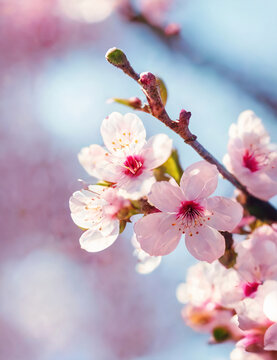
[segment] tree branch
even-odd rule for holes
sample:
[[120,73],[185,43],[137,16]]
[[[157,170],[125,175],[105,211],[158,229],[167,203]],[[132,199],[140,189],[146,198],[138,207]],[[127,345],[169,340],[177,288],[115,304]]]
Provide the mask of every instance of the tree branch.
[[232,174],[209,152],[197,141],[197,137],[189,131],[189,122],[191,115],[191,113],[184,110],[181,110],[179,118],[177,121],[172,120],[169,116],[163,104],[157,84],[157,79],[151,72],[145,72],[138,75],[130,64],[125,54],[120,49],[112,48],[107,52],[106,57],[107,61],[121,70],[142,86],[142,89],[147,99],[151,112],[151,114],[180,136],[189,145],[204,159],[217,167],[222,176],[247,196],[245,205],[251,214],[262,220],[277,221],[277,210],[269,203],[259,199],[250,194],[242,183]]

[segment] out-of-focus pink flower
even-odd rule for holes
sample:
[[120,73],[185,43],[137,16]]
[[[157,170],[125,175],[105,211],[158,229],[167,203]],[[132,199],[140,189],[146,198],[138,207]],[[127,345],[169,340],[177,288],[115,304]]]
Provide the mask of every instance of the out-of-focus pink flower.
[[218,180],[218,172],[215,166],[205,161],[200,161],[188,167],[182,176],[180,186],[164,181],[155,183],[151,188],[151,192],[148,197],[150,202],[161,211],[144,217],[136,223],[134,228],[142,249],[152,256],[157,256],[169,254],[176,248],[182,235],[185,234],[186,245],[191,254],[197,259],[212,262],[222,256],[225,250],[225,240],[218,230],[227,231],[232,231],[242,218],[242,209],[241,205],[234,201],[226,198],[217,196],[208,198],[216,189]]
[[275,232],[271,226],[265,225],[258,228],[251,234],[250,238],[241,242],[236,245],[235,249],[237,256],[235,268],[236,268],[242,280],[242,285],[246,296],[250,296],[254,295],[258,288],[258,286],[266,280],[277,279],[277,232]]
[[233,320],[234,313],[232,308],[243,296],[241,288],[239,286],[239,278],[237,272],[232,269],[226,269],[223,265],[218,262],[208,264],[203,261],[189,268],[186,282],[179,285],[176,293],[178,300],[186,305],[182,311],[182,315],[187,325],[198,331],[205,332],[209,332],[213,334],[213,341],[237,340],[242,337],[242,332]]
[[243,346],[249,351],[255,351],[259,348],[270,351],[277,351],[277,281],[268,280],[264,282],[264,284],[260,285],[254,298],[247,298],[237,304],[235,308],[238,316],[239,327],[243,330],[248,332],[245,337],[240,343]]
[[133,193],[142,189],[146,181],[153,177],[153,169],[161,165],[167,160],[171,153],[172,147],[172,141],[166,134],[159,134],[150,138],[146,143],[146,133],[142,121],[134,114],[129,113],[125,115],[121,115],[120,113],[114,112],[108,118],[104,119],[101,128],[101,132],[106,149],[98,145],[92,145],[89,147],[83,148],[79,154],[79,161],[90,175],[99,179],[115,183],[118,188]]
[[119,221],[117,215],[122,208],[129,206],[129,201],[118,195],[116,189],[95,185],[90,185],[87,190],[78,191],[73,194],[69,201],[72,218],[76,225],[86,230],[80,238],[80,244],[82,248],[89,252],[97,252],[105,249],[114,243],[119,234]]
[[131,241],[134,248],[135,249],[133,254],[137,257],[138,262],[136,265],[136,271],[141,274],[148,274],[155,270],[160,264],[161,262],[161,256],[151,256],[141,249],[140,245],[136,238],[136,235],[134,234]]
[[261,121],[252,111],[248,110],[241,113],[236,124],[232,124],[229,131],[230,140],[228,146],[228,154],[226,154],[223,161],[227,168],[231,172],[246,186],[250,193],[262,199],[267,200],[277,194],[277,155],[276,146],[270,145],[270,138]]
[[197,307],[202,307],[208,304],[213,304],[213,307],[221,306],[225,308],[232,308],[238,301],[242,299],[243,295],[242,289],[239,287],[240,279],[237,272],[233,269],[226,269],[222,264],[216,261],[211,264],[204,262],[200,262],[189,268],[186,280],[186,283],[181,283],[177,289],[177,297],[180,302],[185,304],[189,303]]

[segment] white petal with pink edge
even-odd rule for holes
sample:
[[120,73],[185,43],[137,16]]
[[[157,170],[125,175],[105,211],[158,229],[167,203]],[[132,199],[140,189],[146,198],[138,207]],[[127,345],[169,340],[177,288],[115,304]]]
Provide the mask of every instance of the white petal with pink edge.
[[198,227],[186,231],[185,240],[188,251],[197,259],[201,261],[206,261],[211,263],[219,258],[224,254],[225,250],[225,240],[223,236],[216,230],[208,226],[201,226],[203,227]]
[[160,210],[166,212],[177,212],[182,200],[183,200],[184,196],[182,192],[178,186],[171,185],[171,183],[164,181],[153,183],[150,194],[148,196],[150,203]]
[[114,228],[114,229],[108,236],[104,236],[102,232],[101,231],[93,230],[91,229],[84,232],[80,238],[80,242],[81,248],[89,252],[98,252],[103,250],[107,248],[113,244],[117,238],[119,234],[119,226]]
[[206,204],[207,210],[209,210],[212,214],[209,221],[208,225],[218,230],[223,231],[232,231],[238,224],[242,218],[243,214],[243,209],[241,205],[237,202],[227,198],[216,196],[207,199]]
[[103,120],[101,127],[101,134],[103,138],[104,143],[108,150],[113,154],[117,156],[123,156],[129,153],[138,153],[142,148],[145,144],[146,132],[143,123],[137,115],[130,113],[123,115],[117,112],[114,112],[107,117],[107,118]]
[[205,198],[211,195],[215,190],[217,186],[218,180],[218,171],[215,165],[212,165],[205,161],[201,161],[191,165],[185,170],[183,174],[180,182],[180,186],[185,196],[186,200],[193,200],[198,199]]
[[181,235],[176,224],[175,225],[176,216],[162,213],[155,213],[146,216],[141,219],[135,224],[134,228],[137,238],[137,239],[140,244],[141,248],[151,256],[159,256],[166,255],[172,252],[177,246],[179,242]]
[[171,154],[172,148],[172,140],[165,134],[157,134],[149,139],[147,143],[144,147],[141,152],[141,155],[144,157],[145,161],[144,163],[147,168],[152,169],[156,168],[160,166],[164,163],[165,163]]

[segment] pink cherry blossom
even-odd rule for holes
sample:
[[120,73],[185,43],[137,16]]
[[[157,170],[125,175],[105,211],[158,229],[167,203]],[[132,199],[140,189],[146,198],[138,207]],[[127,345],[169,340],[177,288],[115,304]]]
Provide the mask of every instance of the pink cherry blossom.
[[228,146],[228,154],[225,155],[224,162],[230,172],[231,172],[246,186],[250,193],[262,199],[267,200],[277,194],[277,153],[275,145],[270,144],[270,137],[263,126],[261,120],[252,111],[248,110],[240,114],[237,124],[232,124],[229,131],[230,140]]
[[183,174],[180,183],[180,187],[164,181],[155,183],[151,188],[151,192],[148,197],[150,202],[161,211],[144,217],[136,223],[134,229],[142,249],[152,256],[159,256],[171,253],[177,246],[182,235],[185,234],[186,245],[191,254],[198,259],[212,262],[222,256],[225,250],[225,240],[218,230],[227,231],[232,231],[242,218],[242,209],[241,205],[234,201],[226,198],[217,196],[208,198],[216,190],[218,179],[218,172],[215,166],[205,161],[200,161],[188,167]]
[[271,226],[265,225],[258,228],[251,234],[249,238],[237,244],[235,248],[237,255],[235,268],[237,269],[242,281],[241,285],[243,288],[245,296],[253,296],[257,290],[259,285],[263,283],[266,280],[277,280],[277,234]]
[[239,280],[237,272],[232,269],[227,269],[216,261],[211,264],[205,262],[201,262],[189,268],[186,283],[179,284],[176,294],[178,300],[186,305],[182,311],[182,317],[189,326],[198,331],[205,332],[213,332],[217,329],[225,332],[226,339],[232,339],[239,340],[242,336],[242,332],[233,320],[234,313],[232,307],[235,304],[242,298],[242,291],[238,286]]
[[[153,169],[160,166],[167,160],[171,153],[172,147],[172,141],[166,134],[159,134],[152,137],[146,142],[146,133],[142,121],[134,114],[129,113],[124,116],[114,111],[110,116],[103,120],[101,127],[101,132],[106,149],[98,145],[93,145],[83,148],[78,156],[81,164],[90,175],[99,179],[114,183],[119,188],[127,191],[131,193],[141,190],[147,181],[153,177]],[[147,194],[150,188],[144,190]]]
[[119,234],[119,221],[117,217],[118,212],[123,208],[129,206],[129,201],[118,195],[117,191],[115,189],[96,185],[90,185],[87,190],[78,191],[73,194],[69,201],[71,216],[76,225],[87,230],[80,236],[80,244],[82,248],[89,252],[97,252],[105,249],[114,243]]
[[270,350],[277,351],[277,306],[276,308],[277,300],[277,281],[268,280],[263,283],[265,284],[260,285],[254,298],[245,298],[244,300],[237,304],[235,308],[237,313],[239,326],[242,330],[247,331],[245,339],[240,342],[247,350],[262,348],[265,350]]
[[208,304],[213,304],[213,307],[221,306],[225,308],[231,308],[239,301],[243,298],[243,293],[240,287],[239,288],[240,279],[237,272],[233,269],[226,269],[220,262],[216,261],[211,264],[204,262],[200,262],[190,267],[187,274],[186,283],[181,283],[177,289],[177,297],[180,302],[185,304],[188,303],[198,307],[202,307]]

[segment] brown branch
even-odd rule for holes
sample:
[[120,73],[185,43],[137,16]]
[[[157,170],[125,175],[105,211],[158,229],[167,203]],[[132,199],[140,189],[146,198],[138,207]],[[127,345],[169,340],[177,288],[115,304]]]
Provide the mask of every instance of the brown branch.
[[151,112],[151,114],[180,136],[189,145],[204,159],[210,163],[216,166],[218,170],[224,178],[245,194],[247,200],[245,205],[247,206],[250,213],[263,220],[277,221],[277,210],[269,203],[259,199],[250,194],[242,183],[232,174],[209,152],[197,141],[197,137],[189,131],[189,122],[191,115],[191,113],[184,110],[181,111],[178,121],[173,121],[169,116],[163,104],[157,84],[157,79],[151,72],[145,72],[138,75],[131,66],[125,54],[120,49],[112,48],[107,52],[106,57],[108,62],[122,70],[139,84],[141,85],[143,91],[146,96]]

